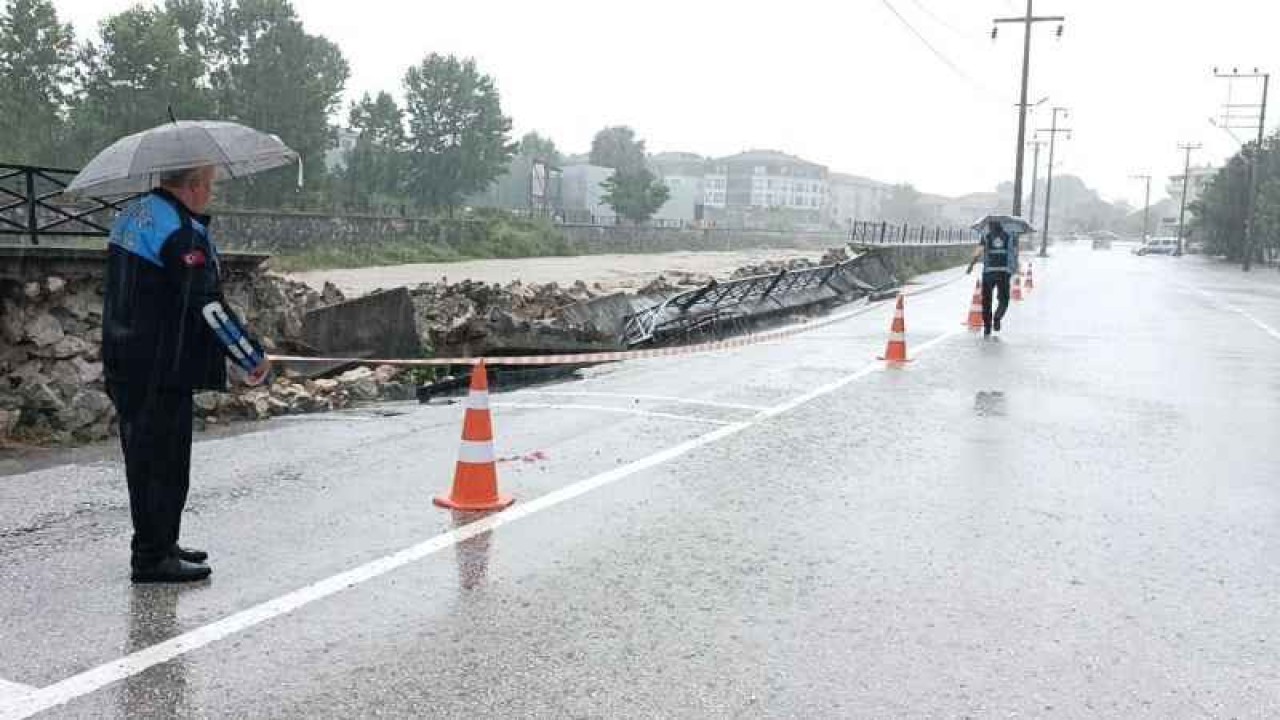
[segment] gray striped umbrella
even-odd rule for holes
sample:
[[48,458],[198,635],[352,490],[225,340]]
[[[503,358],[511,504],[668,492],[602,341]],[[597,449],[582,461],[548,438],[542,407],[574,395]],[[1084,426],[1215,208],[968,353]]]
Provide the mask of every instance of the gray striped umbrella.
[[244,177],[297,162],[300,156],[277,137],[236,123],[216,121],[176,121],[120,139],[93,158],[69,184],[65,192],[69,196],[108,196],[145,192],[156,186],[161,175],[167,172],[205,166],[215,166],[218,179]]

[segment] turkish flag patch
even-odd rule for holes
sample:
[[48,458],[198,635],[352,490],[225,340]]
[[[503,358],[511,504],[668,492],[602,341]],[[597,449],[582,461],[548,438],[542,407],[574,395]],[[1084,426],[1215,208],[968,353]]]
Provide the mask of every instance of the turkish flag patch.
[[204,252],[199,249],[194,249],[181,256],[181,260],[185,267],[194,268],[206,266],[207,258]]

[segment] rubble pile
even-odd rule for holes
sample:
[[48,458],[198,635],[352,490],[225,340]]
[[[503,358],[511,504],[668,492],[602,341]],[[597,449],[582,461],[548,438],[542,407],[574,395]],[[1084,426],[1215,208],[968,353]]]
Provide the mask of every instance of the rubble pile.
[[517,281],[504,286],[468,281],[453,283],[443,280],[437,283],[424,283],[411,290],[418,333],[427,352],[431,354],[471,354],[507,348],[553,348],[560,344],[576,344],[611,341],[615,329],[573,324],[565,320],[559,312],[565,308],[606,294],[598,285],[592,288],[580,281],[565,289],[557,284],[528,284]]
[[105,436],[113,418],[113,408],[104,388],[101,354],[102,301],[100,281],[49,276],[40,282],[21,283],[9,281],[0,283],[0,442],[22,429],[60,442],[94,440]]
[[242,389],[232,393],[210,392],[199,393],[194,398],[195,415],[209,425],[237,421],[265,420],[273,417],[342,410],[360,403],[388,400],[409,400],[414,398],[416,388],[401,370],[386,365],[375,369],[360,367],[330,379],[304,380],[278,376],[269,386]]
[[[0,445],[13,439],[40,444],[71,444],[102,440],[114,432],[115,412],[105,388],[101,350],[102,328],[102,283],[99,277],[64,278],[50,275],[37,282],[0,281]],[[303,284],[268,275],[235,275],[226,283],[225,291],[229,302],[261,337],[268,350],[277,350],[299,337],[306,312],[342,296],[334,287],[320,294]],[[304,396],[282,384],[278,398],[277,388],[240,390],[232,394],[219,394],[215,412],[205,414],[222,418],[263,416],[263,408],[270,404],[272,414],[283,414],[285,401],[290,412],[305,407],[331,409],[349,405],[348,397],[359,397],[361,392],[342,384],[330,392],[308,388]],[[403,395],[403,388],[390,387],[389,393]],[[262,397],[264,392],[276,398],[272,403]],[[202,401],[207,405],[213,401],[206,396]]]
[[735,280],[765,275],[775,275],[783,271],[789,271],[809,269],[820,265],[811,260],[804,258],[797,258],[787,261],[769,261],[756,265],[739,268],[730,278]]
[[[35,283],[0,279],[0,447],[9,442],[62,445],[103,440],[115,432],[115,411],[105,390],[101,348],[102,322],[102,278],[48,276]],[[563,313],[566,308],[610,294],[600,286],[511,283],[504,286],[468,281],[451,283],[444,279],[410,289],[418,333],[426,355],[469,356],[506,352],[580,351],[584,348],[613,349],[617,327],[596,327],[589,321],[571,322],[570,317],[596,317],[588,313]],[[352,369],[328,380],[278,376],[270,386],[198,394],[195,399],[196,418],[211,424],[344,409],[363,402],[413,399],[415,387],[410,376],[391,367]],[[233,275],[225,285],[227,299],[272,353],[302,348],[303,327],[307,312],[346,300],[337,288],[327,284],[322,292],[278,276],[263,273]],[[706,285],[712,277],[678,270],[665,273],[637,292],[646,296],[668,295]],[[738,278],[815,266],[811,261],[794,260],[739,269],[732,277]],[[834,250],[822,259],[824,263],[848,256]]]

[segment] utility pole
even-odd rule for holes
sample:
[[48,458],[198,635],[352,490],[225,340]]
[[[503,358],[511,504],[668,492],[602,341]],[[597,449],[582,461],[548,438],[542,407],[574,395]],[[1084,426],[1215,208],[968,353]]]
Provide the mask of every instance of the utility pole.
[[1064,133],[1070,134],[1072,130],[1065,128],[1059,128],[1057,124],[1059,115],[1069,116],[1068,109],[1061,107],[1053,107],[1052,112],[1052,121],[1050,129],[1042,129],[1037,132],[1046,132],[1050,134],[1049,145],[1050,149],[1047,172],[1046,198],[1039,256],[1043,258],[1048,257],[1047,248],[1050,221],[1054,163],[1057,134]]
[[1058,22],[1057,36],[1061,38],[1065,16],[1035,16],[1033,12],[1033,0],[1027,0],[1025,17],[997,18],[992,21],[997,25],[992,30],[992,40],[998,37],[998,24],[1022,23],[1024,27],[1024,40],[1019,109],[1019,120],[1015,168],[1014,191],[1012,212],[1013,216],[1020,216],[1022,200],[1024,155],[1026,140],[1026,121],[1028,106],[1027,100],[1029,79],[1031,40],[1031,31],[1034,24],[1040,22]]
[[1036,204],[1039,158],[1041,147],[1047,143],[1037,138],[1030,143],[1034,147],[1033,156],[1033,168],[1030,195],[1029,211],[1027,217],[1033,224],[1036,213]]
[[1183,250],[1184,224],[1188,190],[1191,180],[1189,173],[1191,152],[1202,147],[1199,143],[1184,143],[1177,146],[1185,152],[1185,160],[1178,228],[1177,247],[1176,254],[1182,256]]
[[1149,173],[1140,175],[1133,175],[1130,179],[1140,179],[1145,181],[1145,191],[1142,238],[1144,243],[1148,240],[1149,232],[1150,191],[1152,177]]
[[[1256,68],[1250,73],[1241,73],[1234,67],[1231,73],[1221,73],[1214,67],[1214,77],[1232,79],[1262,79],[1261,103],[1257,105],[1225,105],[1223,127],[1229,131],[1233,129],[1254,129],[1253,118],[1236,118],[1231,115],[1232,109],[1245,108],[1257,110],[1256,126],[1257,142],[1251,153],[1247,147],[1242,151],[1249,155],[1248,161],[1249,175],[1247,205],[1244,227],[1244,256],[1242,267],[1243,272],[1250,272],[1253,256],[1254,214],[1256,201],[1258,178],[1258,167],[1263,148],[1270,74],[1261,72]],[[1251,120],[1249,125],[1232,125],[1232,120]]]

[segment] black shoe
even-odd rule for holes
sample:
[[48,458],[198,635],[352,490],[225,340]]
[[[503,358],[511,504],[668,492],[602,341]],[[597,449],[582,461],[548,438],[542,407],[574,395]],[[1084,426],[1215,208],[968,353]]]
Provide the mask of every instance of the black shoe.
[[992,331],[990,327],[985,327],[984,330],[984,338],[988,338],[992,335]]
[[211,573],[211,568],[207,565],[191,563],[174,556],[169,556],[155,563],[145,566],[134,566],[131,580],[135,583],[171,583],[194,582],[207,579]]
[[994,328],[995,332],[1000,332],[1001,330],[1001,321],[997,319],[997,320],[994,321]]
[[175,552],[178,558],[187,562],[199,564],[204,563],[208,560],[208,553],[202,550],[183,548],[179,546],[175,546]]

